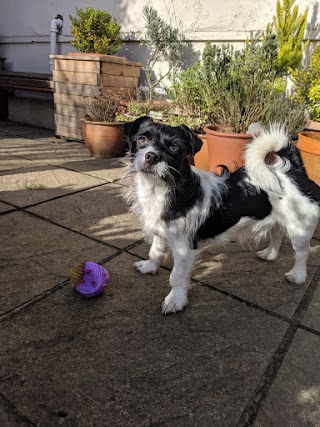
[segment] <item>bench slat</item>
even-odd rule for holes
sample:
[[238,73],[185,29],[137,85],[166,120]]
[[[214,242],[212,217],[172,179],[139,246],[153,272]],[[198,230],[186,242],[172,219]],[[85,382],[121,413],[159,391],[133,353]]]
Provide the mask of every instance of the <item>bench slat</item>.
[[47,92],[53,92],[53,86],[52,75],[48,74],[29,73],[11,72],[0,72],[0,87],[7,88],[23,90],[27,90]]

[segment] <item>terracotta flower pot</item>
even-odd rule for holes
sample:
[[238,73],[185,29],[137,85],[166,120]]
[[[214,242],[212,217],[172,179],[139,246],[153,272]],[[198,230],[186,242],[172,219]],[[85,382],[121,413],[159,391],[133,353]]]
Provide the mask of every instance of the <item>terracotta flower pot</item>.
[[299,134],[298,144],[297,144],[301,152],[302,158],[307,171],[309,177],[320,186],[320,132],[310,132],[303,132]]
[[197,168],[207,171],[209,171],[209,159],[208,150],[207,139],[205,135],[197,135],[202,141],[203,144],[199,152],[197,152],[194,156],[194,166]]
[[320,131],[320,122],[312,121],[313,120],[308,120],[306,124],[305,123],[304,131]]
[[123,156],[125,152],[126,144],[123,126],[123,123],[116,122],[112,123],[100,122],[95,122],[83,119],[82,120],[82,127],[84,140],[86,145],[92,156],[109,158]]
[[209,171],[221,173],[221,168],[217,167],[220,165],[224,165],[228,167],[230,171],[233,171],[244,165],[244,161],[243,156],[246,145],[252,141],[253,135],[249,134],[226,133],[214,130],[214,126],[208,126],[204,128],[207,138],[209,161]]

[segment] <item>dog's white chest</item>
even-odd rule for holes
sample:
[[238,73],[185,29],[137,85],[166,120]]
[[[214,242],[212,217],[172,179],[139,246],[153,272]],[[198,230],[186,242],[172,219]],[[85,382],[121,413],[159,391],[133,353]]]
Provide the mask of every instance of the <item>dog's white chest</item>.
[[159,183],[155,184],[153,180],[149,180],[142,177],[138,183],[138,188],[137,195],[140,213],[145,232],[148,234],[161,234],[164,223],[162,219],[162,215],[165,207],[165,204],[167,188],[165,184],[159,185]]

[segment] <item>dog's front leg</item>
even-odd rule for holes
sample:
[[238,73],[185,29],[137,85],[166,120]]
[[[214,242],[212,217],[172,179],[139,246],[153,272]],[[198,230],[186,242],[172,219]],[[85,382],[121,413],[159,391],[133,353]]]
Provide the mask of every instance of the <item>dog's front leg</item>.
[[149,252],[149,260],[139,261],[134,263],[134,267],[142,274],[156,274],[165,253],[166,244],[164,240],[158,236],[153,235],[153,240]]
[[163,302],[162,307],[162,314],[174,313],[182,310],[186,306],[188,301],[187,297],[188,287],[190,280],[190,276],[194,266],[197,254],[196,250],[191,249],[188,241],[176,241],[171,246],[173,256],[174,264],[170,277],[170,284],[172,289]]

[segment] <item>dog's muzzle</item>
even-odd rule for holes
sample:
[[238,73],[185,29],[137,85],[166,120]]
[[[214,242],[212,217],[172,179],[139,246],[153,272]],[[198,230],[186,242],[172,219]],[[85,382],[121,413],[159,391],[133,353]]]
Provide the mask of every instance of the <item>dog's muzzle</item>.
[[162,177],[166,171],[166,167],[161,157],[161,153],[159,153],[151,147],[146,147],[137,151],[134,161],[134,165],[136,170]]

